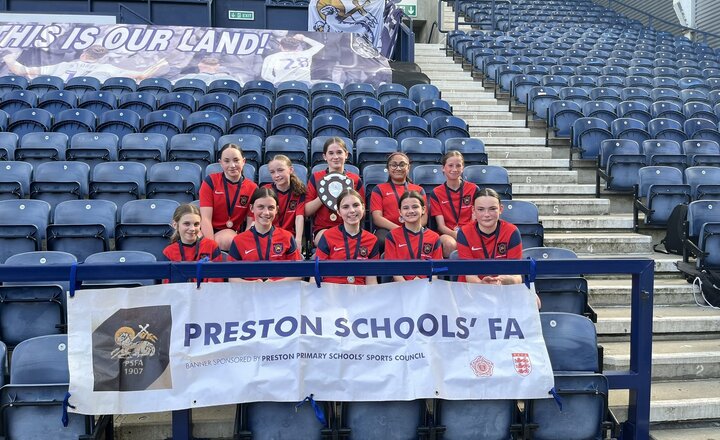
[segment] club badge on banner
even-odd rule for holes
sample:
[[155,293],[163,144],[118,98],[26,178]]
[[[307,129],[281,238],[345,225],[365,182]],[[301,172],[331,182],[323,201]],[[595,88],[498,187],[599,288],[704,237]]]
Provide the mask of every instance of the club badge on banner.
[[554,379],[543,337],[534,294],[524,286],[486,286],[440,281],[416,281],[368,286],[325,284],[320,288],[305,282],[232,284],[226,283],[204,283],[199,289],[188,283],[102,290],[79,290],[68,300],[68,335],[71,405],[81,414],[125,414],[174,410],[253,401],[299,401],[313,393],[316,400],[341,401],[408,400],[426,398],[457,399],[508,399],[547,398]]
[[376,48],[380,49],[380,41],[384,20],[385,0],[311,0],[308,7],[308,30],[317,32],[354,33],[362,35]]

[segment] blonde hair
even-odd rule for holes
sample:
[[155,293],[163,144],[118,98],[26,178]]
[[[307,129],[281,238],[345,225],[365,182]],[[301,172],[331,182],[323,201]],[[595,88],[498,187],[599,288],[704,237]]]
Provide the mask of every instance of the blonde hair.
[[[177,207],[173,214],[172,221],[177,225],[180,221],[183,216],[187,214],[193,214],[201,217],[200,211],[198,207],[192,204],[182,204]],[[179,233],[176,226],[175,229],[170,239],[170,242],[173,243],[177,242],[180,238]]]
[[[302,195],[306,194],[307,190],[305,185],[297,176],[293,171],[290,175],[290,189],[293,195]],[[286,155],[278,154],[273,157],[270,162],[275,161],[279,161],[283,163],[288,167],[292,167],[293,165],[292,161]]]

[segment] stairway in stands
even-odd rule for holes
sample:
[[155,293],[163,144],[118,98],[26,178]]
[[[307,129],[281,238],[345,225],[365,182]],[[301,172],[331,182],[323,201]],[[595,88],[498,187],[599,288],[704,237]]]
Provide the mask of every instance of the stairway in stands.
[[[416,44],[416,62],[442,92],[442,97],[452,105],[454,114],[469,122],[471,135],[484,141],[491,165],[500,165],[508,169],[513,185],[513,199],[533,201],[538,207],[545,230],[545,245],[570,248],[584,258],[643,257],[655,259],[653,378],[651,412],[651,437],[657,440],[684,439],[720,439],[720,312],[695,306],[691,286],[680,277],[673,263],[680,258],[653,252],[652,245],[660,240],[662,232],[641,230],[641,235],[632,232],[632,204],[630,195],[594,196],[594,162],[574,161],[573,171],[569,171],[568,144],[545,147],[544,124],[525,129],[524,113],[508,111],[508,100],[494,100],[492,88],[485,88],[457,63],[445,55],[443,44]],[[604,352],[605,370],[629,368],[630,294],[630,277],[597,277],[590,280],[590,302],[598,314],[597,330]],[[612,391],[609,402],[619,420],[626,419],[627,391]],[[445,5],[443,30],[452,28],[452,11]]]

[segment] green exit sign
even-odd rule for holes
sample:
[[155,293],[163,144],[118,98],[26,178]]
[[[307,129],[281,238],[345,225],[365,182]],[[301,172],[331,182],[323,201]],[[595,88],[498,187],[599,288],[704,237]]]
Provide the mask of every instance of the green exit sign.
[[402,9],[405,14],[410,17],[415,18],[417,17],[417,0],[402,0],[398,5],[399,8]]
[[228,17],[230,20],[253,21],[255,20],[254,11],[228,10]]

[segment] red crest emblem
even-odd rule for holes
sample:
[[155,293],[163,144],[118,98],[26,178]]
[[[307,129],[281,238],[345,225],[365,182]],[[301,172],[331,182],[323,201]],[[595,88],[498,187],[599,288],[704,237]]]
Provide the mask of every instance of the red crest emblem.
[[290,200],[288,207],[288,211],[292,211],[296,210],[297,206],[297,201],[293,200],[291,202]]
[[246,206],[248,202],[249,199],[248,196],[244,195],[240,197],[239,202],[241,206]]
[[274,244],[273,245],[273,252],[278,255],[282,253],[284,247],[282,243],[276,243]]
[[367,247],[363,246],[361,246],[359,251],[359,255],[362,257],[367,257],[368,255],[368,251]]
[[462,204],[465,205],[470,205],[471,203],[471,196],[467,195],[462,198]]
[[489,377],[493,375],[493,371],[494,365],[491,361],[481,356],[477,356],[470,364],[470,366],[477,377]]
[[432,253],[432,244],[428,243],[424,243],[426,244],[423,244],[422,253],[428,255]]
[[512,353],[514,367],[517,373],[522,376],[528,376],[532,370],[532,366],[529,354],[527,353]]
[[503,243],[498,243],[497,248],[497,253],[500,255],[505,255],[507,252],[507,243],[501,242]]

